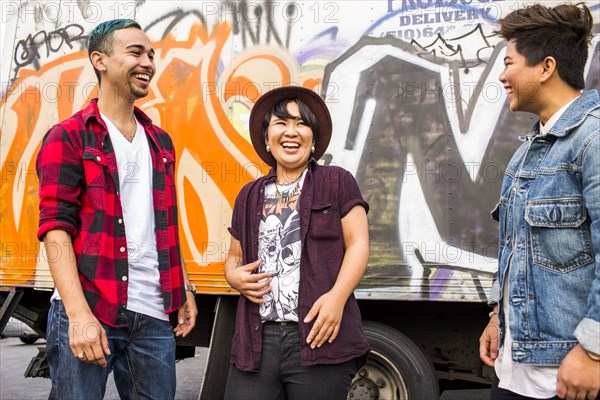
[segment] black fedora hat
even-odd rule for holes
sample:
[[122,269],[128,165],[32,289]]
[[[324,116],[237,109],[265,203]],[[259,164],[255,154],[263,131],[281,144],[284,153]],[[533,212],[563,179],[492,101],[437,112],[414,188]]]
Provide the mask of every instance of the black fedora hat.
[[256,102],[251,111],[249,123],[250,136],[254,148],[257,153],[269,166],[276,166],[276,161],[270,152],[266,151],[265,141],[263,137],[263,121],[266,114],[280,101],[286,99],[298,99],[306,104],[315,115],[318,122],[318,139],[315,143],[315,150],[312,155],[317,161],[325,152],[331,139],[332,129],[332,120],[328,109],[322,98],[312,90],[298,86],[286,86],[273,89],[262,95]]

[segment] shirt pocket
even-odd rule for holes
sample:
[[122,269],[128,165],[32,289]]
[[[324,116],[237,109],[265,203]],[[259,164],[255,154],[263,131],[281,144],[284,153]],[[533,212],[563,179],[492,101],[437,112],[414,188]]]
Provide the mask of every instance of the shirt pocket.
[[106,158],[103,152],[95,148],[84,148],[82,155],[84,167],[85,179],[88,187],[99,187],[106,188],[107,184],[107,176],[108,172]]
[[526,207],[525,218],[530,227],[533,263],[541,267],[564,273],[568,272],[590,263],[594,261],[590,234],[586,222],[587,214],[583,198],[561,198],[556,199],[530,200]]
[[310,225],[309,229],[311,237],[317,240],[335,240],[340,238],[342,234],[341,227],[341,221],[337,205],[330,203],[313,203],[311,210]]
[[175,159],[172,153],[161,149],[160,154],[161,159],[164,164],[165,168],[165,174],[166,184],[168,188],[174,186],[175,178]]
[[87,147],[83,149],[82,156],[83,161],[87,195],[88,200],[92,208],[96,210],[105,210],[104,198],[108,185],[109,174],[105,156],[103,152],[95,148]]

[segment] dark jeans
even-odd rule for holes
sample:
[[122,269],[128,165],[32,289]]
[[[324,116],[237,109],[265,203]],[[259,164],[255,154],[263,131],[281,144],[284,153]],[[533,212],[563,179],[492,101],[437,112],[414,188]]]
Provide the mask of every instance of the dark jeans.
[[121,399],[147,399],[166,400],[174,398],[176,386],[175,353],[175,341],[170,322],[126,310],[129,326],[122,328],[115,328],[102,324],[106,332],[111,354],[106,357],[108,365],[106,368],[83,362],[74,357],[69,345],[69,322],[61,301],[55,299],[49,313],[47,335],[47,358],[51,375],[52,387],[49,399],[54,400],[103,399],[109,373],[113,370],[115,383]]
[[339,364],[329,365],[321,365],[302,367],[300,359],[300,333],[297,323],[264,323],[263,328],[263,348],[260,366],[258,372],[245,372],[238,369],[234,366],[230,367],[225,395],[226,400],[252,399],[261,400],[319,400],[345,400],[353,378],[357,370],[353,360]]

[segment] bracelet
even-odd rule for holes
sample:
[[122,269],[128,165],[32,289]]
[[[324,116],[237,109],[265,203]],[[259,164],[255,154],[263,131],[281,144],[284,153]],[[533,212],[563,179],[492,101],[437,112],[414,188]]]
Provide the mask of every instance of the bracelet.
[[600,355],[594,353],[586,350],[588,357],[594,361],[600,361]]
[[195,298],[196,295],[196,289],[195,285],[191,283],[189,284],[186,283],[184,286],[185,291],[188,291],[192,293]]
[[492,311],[488,314],[489,318],[491,318],[495,315],[498,315],[498,312],[494,311]]

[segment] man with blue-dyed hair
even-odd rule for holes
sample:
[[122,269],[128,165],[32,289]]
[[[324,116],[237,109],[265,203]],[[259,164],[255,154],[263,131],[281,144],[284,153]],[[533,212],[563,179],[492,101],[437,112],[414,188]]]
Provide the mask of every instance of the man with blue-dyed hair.
[[[114,32],[121,29],[132,28],[143,30],[137,21],[129,19],[115,19],[100,24],[92,31],[88,37],[87,45],[88,49],[88,55],[91,62],[91,54],[97,51],[106,54],[111,55],[114,35]],[[101,76],[98,70],[94,68],[94,71],[99,82],[101,81]]]
[[[135,106],[135,101],[146,96],[155,73],[154,52],[150,40],[134,20],[112,20],[101,24],[91,32],[88,43],[89,57],[100,84],[99,96],[82,110],[51,128],[45,137],[37,158],[37,169],[40,180],[39,198],[40,212],[38,238],[44,241],[55,287],[48,319],[47,340],[47,356],[52,383],[50,399],[103,399],[109,372],[113,371],[120,398],[173,399],[175,394],[175,336],[185,336],[194,328],[197,312],[193,286],[189,280],[180,256],[176,194],[174,186],[175,153],[171,137]],[[177,326],[172,330],[169,314],[177,312]]]

